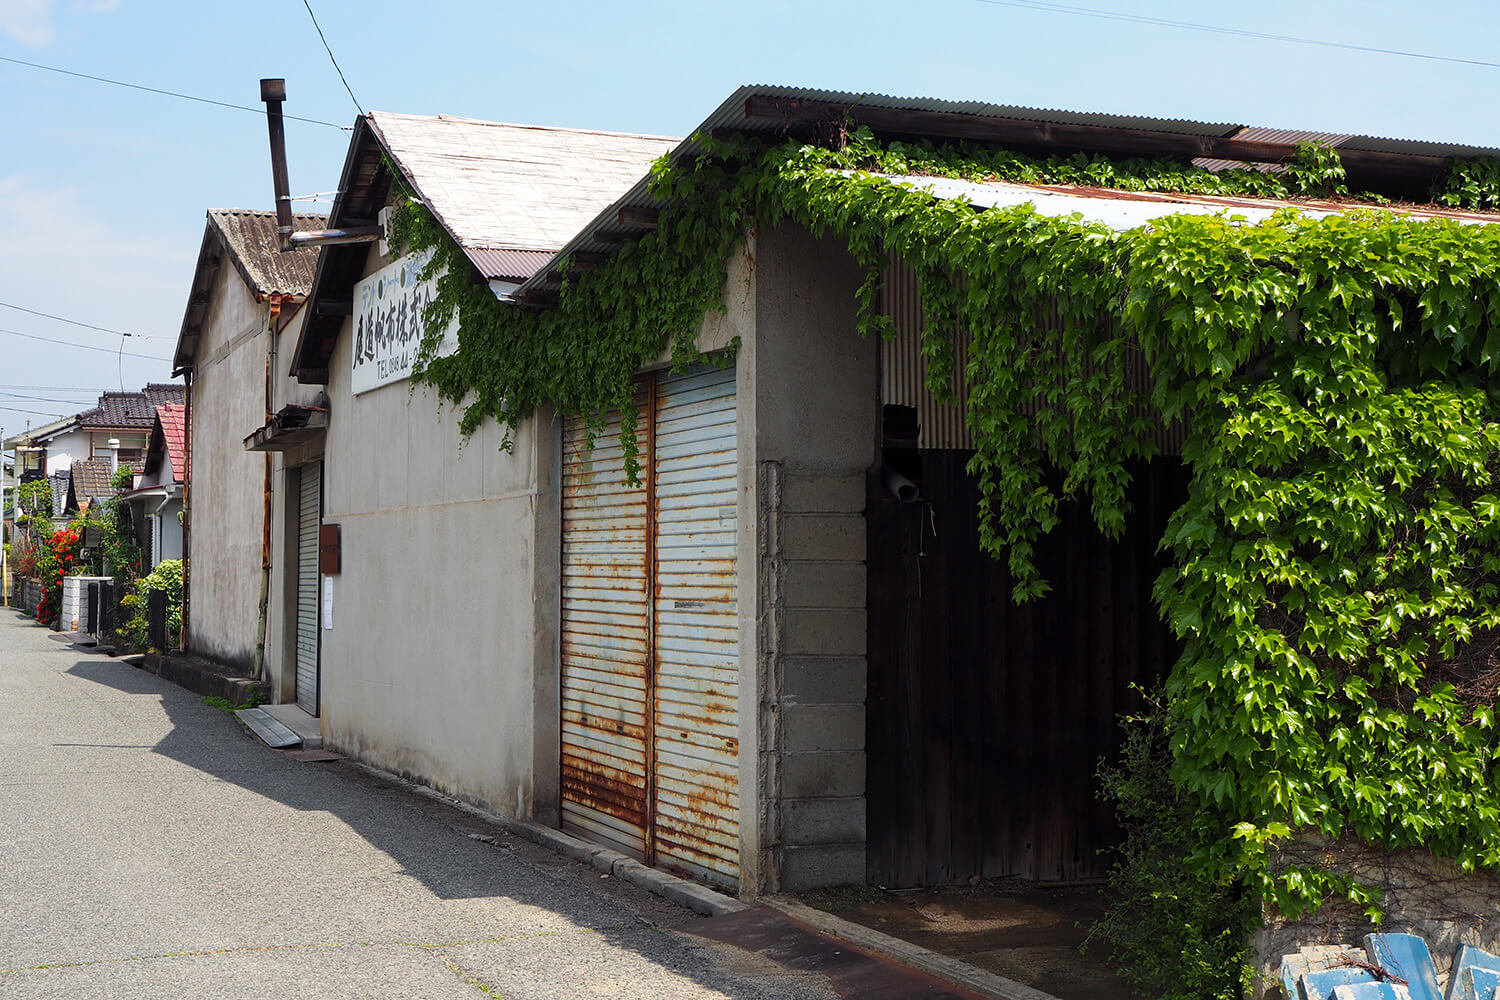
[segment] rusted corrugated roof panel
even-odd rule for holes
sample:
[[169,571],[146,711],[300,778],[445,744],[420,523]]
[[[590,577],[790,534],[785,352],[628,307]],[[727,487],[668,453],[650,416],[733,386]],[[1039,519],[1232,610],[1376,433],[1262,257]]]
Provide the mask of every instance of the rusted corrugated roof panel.
[[523,250],[480,248],[470,248],[465,251],[470,259],[487,279],[503,279],[522,282],[540,269],[552,257],[552,252],[545,250]]
[[525,126],[446,116],[414,116],[372,111],[369,119],[378,139],[433,213],[463,249],[555,251],[677,144],[677,139],[657,136]]
[[[244,278],[259,296],[274,294],[304,296],[310,291],[318,254],[318,247],[281,252],[274,212],[237,209],[212,209],[207,213],[211,224],[217,228]],[[325,228],[327,216],[318,214],[299,214],[294,216],[294,229],[304,231]]]
[[[1028,204],[1039,214],[1058,218],[1077,217],[1123,232],[1167,215],[1225,215],[1253,222],[1268,220],[1276,211],[1289,208],[1314,219],[1370,206],[1332,201],[1294,201],[1050,185],[1026,185],[1007,182],[978,182],[913,175],[886,175],[891,182],[929,192],[937,199],[962,198],[975,207],[1008,207]],[[1449,218],[1465,224],[1500,224],[1500,213],[1491,214],[1426,206],[1391,206],[1385,210],[1416,218]]]

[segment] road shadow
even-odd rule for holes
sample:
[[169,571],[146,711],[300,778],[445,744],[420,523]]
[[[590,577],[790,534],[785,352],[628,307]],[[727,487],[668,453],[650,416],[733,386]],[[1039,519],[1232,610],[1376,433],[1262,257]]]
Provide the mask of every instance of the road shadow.
[[[231,714],[204,703],[200,697],[122,660],[71,650],[79,658],[65,673],[128,695],[157,699],[172,728],[149,751],[297,811],[328,813],[396,863],[402,871],[441,900],[501,898],[549,912],[716,994],[735,1000],[769,1000],[776,995],[773,983],[757,984],[749,969],[722,970],[694,939],[661,934],[637,914],[633,887],[606,885],[593,870],[519,839],[467,812],[369,772],[349,762],[303,763],[264,745]],[[690,933],[704,918],[661,902],[647,905],[665,927]],[[944,993],[923,992],[922,997],[940,998]]]

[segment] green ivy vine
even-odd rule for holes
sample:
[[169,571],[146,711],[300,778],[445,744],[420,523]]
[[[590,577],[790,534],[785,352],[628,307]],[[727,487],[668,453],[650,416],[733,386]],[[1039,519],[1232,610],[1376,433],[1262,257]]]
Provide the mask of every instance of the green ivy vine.
[[[1500,228],[1359,209],[1315,220],[1288,209],[1257,225],[1218,216],[1170,216],[1129,232],[1039,215],[1029,207],[980,209],[890,181],[894,173],[1287,198],[1346,194],[1347,182],[1335,151],[1306,147],[1281,171],[1206,171],[1173,163],[1077,157],[1041,159],[987,149],[878,143],[859,132],[845,148],[721,141],[690,162],[657,164],[653,188],[663,207],[657,229],[564,286],[557,308],[537,311],[498,303],[423,207],[408,199],[397,216],[401,239],[434,252],[440,292],[427,320],[434,331],[459,318],[459,352],[439,358],[427,343],[416,375],[463,408],[466,433],[491,416],[511,430],[541,407],[586,415],[600,428],[609,409],[632,415],[633,373],[668,350],[679,365],[695,359],[698,322],[719,305],[730,257],[748,229],[787,220],[843,240],[868,275],[857,296],[863,333],[887,333],[876,301],[890,249],[915,268],[926,315],[923,345],[932,391],[947,393],[956,358],[953,330],[968,336],[967,388],[984,546],[1013,569],[1018,600],[1044,592],[1031,555],[1064,497],[1086,497],[1098,527],[1114,536],[1127,524],[1128,463],[1154,453],[1152,429],[1162,420],[1190,421],[1182,459],[1192,470],[1190,495],[1163,539],[1174,560],[1155,588],[1161,610],[1186,647],[1165,689],[1174,784],[1196,807],[1192,867],[1210,884],[1238,883],[1292,916],[1336,894],[1376,909],[1372,892],[1330,872],[1277,866],[1274,845],[1297,832],[1432,850],[1468,868],[1500,869],[1500,739],[1494,708],[1500,680],[1500,404],[1492,385],[1500,357]],[[1500,171],[1485,161],[1456,164],[1437,199],[1473,208],[1500,206]],[[1125,361],[1138,350],[1151,362],[1151,384],[1130,386]],[[634,432],[623,432],[634,474]]]

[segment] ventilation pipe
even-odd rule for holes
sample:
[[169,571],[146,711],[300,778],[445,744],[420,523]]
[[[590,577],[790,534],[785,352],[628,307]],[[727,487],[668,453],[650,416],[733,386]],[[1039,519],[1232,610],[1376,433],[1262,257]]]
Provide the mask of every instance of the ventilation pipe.
[[303,247],[333,244],[374,242],[384,235],[381,226],[359,226],[297,232],[294,225],[287,165],[283,117],[281,107],[286,98],[285,80],[280,78],[267,78],[260,81],[261,98],[266,107],[273,176],[278,237],[282,251]]

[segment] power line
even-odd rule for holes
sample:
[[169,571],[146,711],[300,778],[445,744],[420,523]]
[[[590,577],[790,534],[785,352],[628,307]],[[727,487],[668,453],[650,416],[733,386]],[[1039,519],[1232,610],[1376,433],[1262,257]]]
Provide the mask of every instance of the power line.
[[67,414],[57,413],[46,411],[21,409],[13,407],[0,406],[0,410],[6,410],[11,412],[60,418],[69,415]]
[[120,355],[156,361],[169,362],[174,360],[170,358],[125,352],[118,352],[114,350],[34,335],[6,329],[0,329],[0,333],[70,347]]
[[1121,22],[1145,24],[1257,39],[1300,44],[1491,68],[1500,68],[1500,62],[1472,59],[1295,36],[1271,33],[1143,15],[1075,6],[1041,0],[974,0],[979,3],[1051,13],[1061,13]]
[[0,397],[69,404],[81,401],[59,398],[29,395],[20,393],[0,391]]
[[[225,102],[97,76],[0,55],[0,61],[97,82],[175,98],[225,108],[250,112],[259,115],[264,113],[265,109]],[[283,115],[287,119],[343,130],[344,126],[324,121],[291,115]]]
[[365,111],[355,96],[342,70],[333,54],[330,46],[308,0],[304,0],[304,4],[322,42],[339,77],[360,115],[364,115]]
[[142,339],[169,339],[161,337],[154,337],[100,326],[36,310],[6,302],[0,301],[0,307],[7,308],[37,316],[80,327],[112,335]]

